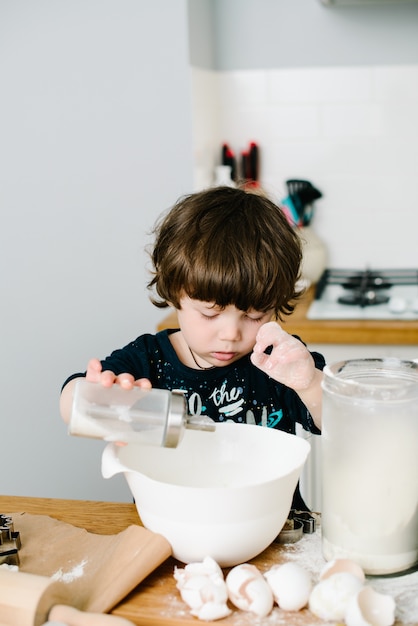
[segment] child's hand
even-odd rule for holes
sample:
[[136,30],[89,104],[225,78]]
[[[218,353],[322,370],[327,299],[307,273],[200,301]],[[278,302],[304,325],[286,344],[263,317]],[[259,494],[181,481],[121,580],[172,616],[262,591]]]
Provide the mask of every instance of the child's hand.
[[[315,380],[316,374],[315,364],[311,355],[303,343],[287,333],[275,322],[270,322],[261,326],[256,338],[256,343],[251,358],[252,363],[272,378],[297,392],[307,390]],[[272,352],[266,355],[265,351],[269,346]]]
[[[135,386],[150,390],[152,387],[150,380],[143,378],[136,380],[130,373],[124,373],[117,376],[112,371],[102,371],[101,362],[97,359],[91,359],[88,364],[86,374],[86,380],[92,382],[99,383],[106,387],[110,387],[115,383],[128,390]],[[72,409],[74,388],[77,382],[78,378],[74,378],[66,384],[61,393],[60,400],[60,410],[62,418],[67,424],[70,422]]]
[[[122,387],[128,390],[136,386],[143,388],[151,388],[152,386],[150,381],[146,378],[138,379],[136,382],[132,375],[128,373],[124,373],[117,376],[111,371],[108,370],[102,371],[101,361],[97,359],[91,359],[88,364],[87,368],[86,377],[87,381],[100,383],[105,387],[109,387],[114,384],[118,384]],[[116,440],[115,444],[121,446],[127,445],[125,442],[117,442]]]
[[114,384],[118,384],[125,389],[130,389],[136,386],[143,388],[152,388],[151,382],[147,378],[143,378],[136,380],[134,378],[131,374],[127,373],[116,375],[111,371],[108,370],[102,371],[101,361],[97,359],[91,359],[87,365],[86,380],[99,383],[108,388]]

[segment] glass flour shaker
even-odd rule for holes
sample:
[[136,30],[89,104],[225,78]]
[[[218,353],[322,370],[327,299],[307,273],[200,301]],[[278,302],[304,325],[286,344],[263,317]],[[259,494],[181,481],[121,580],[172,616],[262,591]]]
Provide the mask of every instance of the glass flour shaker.
[[141,444],[175,448],[179,443],[186,428],[210,431],[215,430],[215,422],[208,417],[187,415],[185,398],[183,392],[160,389],[142,389],[137,386],[127,391],[116,384],[110,387],[104,387],[97,383],[91,383],[80,377],[75,386],[71,417],[68,430],[69,434],[118,442],[128,443],[132,442]]

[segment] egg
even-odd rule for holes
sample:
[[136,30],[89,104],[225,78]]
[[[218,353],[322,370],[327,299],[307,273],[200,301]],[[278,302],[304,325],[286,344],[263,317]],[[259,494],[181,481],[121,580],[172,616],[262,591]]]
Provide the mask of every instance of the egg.
[[357,576],[347,572],[338,572],[320,581],[312,590],[309,599],[309,609],[315,616],[328,621],[344,619],[347,606],[350,599],[358,593],[363,586],[363,584]]
[[311,577],[307,571],[298,564],[289,562],[281,565],[274,566],[264,574],[267,581],[273,593],[274,598],[280,608],[286,611],[298,611],[307,605],[310,595],[312,587]]
[[271,612],[274,602],[272,590],[263,576],[256,566],[246,563],[233,567],[226,577],[226,584],[230,601],[239,609],[253,613],[260,617],[265,617]]
[[222,570],[218,564],[211,557],[206,557],[202,562],[190,563],[183,568],[174,567],[174,577],[177,582],[177,587],[184,602],[188,605],[191,610],[191,614],[202,620],[209,621],[220,619],[231,614],[231,610],[227,605],[228,593]]
[[346,626],[393,626],[395,619],[395,611],[396,605],[394,600],[391,596],[379,593],[371,587],[366,586],[350,599],[346,609],[345,618]]
[[336,573],[346,572],[354,575],[358,577],[363,584],[365,580],[365,575],[362,567],[353,561],[349,559],[340,558],[331,561],[327,563],[323,569],[320,574],[320,580],[327,578]]

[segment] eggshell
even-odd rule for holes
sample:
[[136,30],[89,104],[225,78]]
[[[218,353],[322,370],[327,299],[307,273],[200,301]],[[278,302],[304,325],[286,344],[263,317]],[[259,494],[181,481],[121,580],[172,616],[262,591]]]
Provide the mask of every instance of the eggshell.
[[281,609],[287,611],[298,611],[307,605],[310,595],[312,587],[311,577],[307,571],[302,567],[295,563],[286,563],[282,565],[275,566],[265,573],[267,581],[272,590],[275,600]]
[[212,602],[207,602],[202,605],[201,609],[197,611],[191,611],[191,615],[192,615],[203,621],[213,621],[224,618],[230,615],[232,612],[227,606],[226,604],[220,604]]
[[187,577],[191,575],[198,574],[212,575],[213,574],[218,575],[223,579],[223,574],[222,570],[217,562],[211,557],[207,556],[202,561],[198,562],[193,562],[188,564],[183,568],[175,567],[174,572],[174,576],[177,580],[178,578]]
[[395,621],[395,610],[396,606],[395,601],[391,596],[379,593],[371,587],[365,586],[355,595],[350,600],[346,608],[345,619],[346,626],[392,626]]
[[354,575],[358,577],[363,584],[365,580],[365,575],[362,567],[350,559],[345,559],[341,558],[330,561],[326,564],[322,571],[320,575],[320,580],[327,578],[336,573],[346,572]]
[[191,563],[182,568],[175,567],[174,572],[174,577],[177,582],[177,587],[184,602],[188,605],[191,610],[191,614],[205,621],[209,621],[223,618],[230,614],[231,610],[227,605],[228,593],[222,570],[218,564],[211,557],[207,557],[201,562]]
[[347,605],[350,600],[364,586],[358,577],[350,573],[344,572],[340,572],[332,575],[319,582],[313,589],[310,595],[309,602],[309,608],[312,613],[318,617],[327,621],[338,620],[343,620],[346,612]]
[[244,611],[252,612],[260,617],[265,617],[271,612],[274,602],[272,591],[261,573],[255,565],[245,563],[234,567],[228,574],[226,578],[229,599],[236,607]]

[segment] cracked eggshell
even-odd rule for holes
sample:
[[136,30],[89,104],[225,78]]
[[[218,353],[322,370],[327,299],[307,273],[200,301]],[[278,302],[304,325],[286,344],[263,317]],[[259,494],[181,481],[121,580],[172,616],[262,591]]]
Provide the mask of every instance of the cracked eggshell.
[[358,577],[363,584],[365,581],[365,575],[363,570],[360,565],[349,559],[340,558],[331,561],[326,564],[322,571],[320,575],[320,581],[331,576],[336,573],[346,572]]
[[204,575],[195,574],[183,582],[178,588],[184,602],[194,611],[199,611],[205,603],[210,602],[217,604],[225,603],[227,599],[227,594],[223,580],[211,578]]
[[223,580],[223,574],[222,570],[217,562],[211,557],[207,556],[202,561],[189,563],[183,568],[174,567],[174,576],[176,580],[181,580],[195,574],[214,575],[219,575]]
[[322,580],[313,588],[309,598],[309,609],[315,616],[328,621],[344,619],[348,603],[353,596],[357,594],[364,585],[357,576],[347,572],[338,572]]
[[396,606],[395,601],[391,596],[379,593],[371,587],[365,586],[354,596],[350,600],[346,608],[345,619],[346,626],[392,626],[395,621],[395,610]]
[[273,594],[267,582],[257,567],[251,564],[245,563],[235,567],[230,571],[226,577],[226,584],[230,601],[238,608],[244,611],[252,612],[260,617],[265,617],[271,612],[274,603]]
[[219,604],[212,602],[207,602],[202,606],[200,610],[196,611],[191,610],[191,615],[192,615],[203,621],[213,621],[224,618],[230,615],[232,612],[229,608],[225,603]]
[[177,587],[184,602],[188,605],[191,610],[191,614],[203,620],[209,621],[224,618],[232,612],[227,605],[228,594],[222,570],[218,564],[211,557],[207,557],[201,562],[191,563],[182,568],[175,567],[174,572],[174,577],[177,582]]
[[301,566],[295,563],[286,563],[281,565],[275,566],[264,574],[273,593],[275,600],[281,609],[288,611],[298,611],[305,607],[308,603],[312,587],[311,577],[307,571]]

